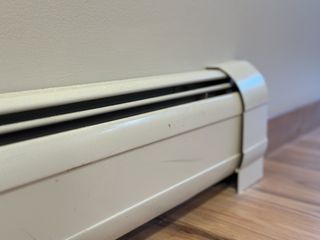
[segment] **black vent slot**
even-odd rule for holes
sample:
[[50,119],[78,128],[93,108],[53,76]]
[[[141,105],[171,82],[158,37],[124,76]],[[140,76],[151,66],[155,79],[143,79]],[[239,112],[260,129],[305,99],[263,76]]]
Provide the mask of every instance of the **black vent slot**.
[[26,121],[41,119],[64,114],[74,113],[97,108],[112,106],[124,103],[128,103],[146,99],[151,99],[156,97],[170,95],[228,83],[231,86],[220,90],[210,91],[190,96],[177,98],[130,108],[105,113],[87,117],[85,117],[47,125],[0,134],[0,145],[4,145],[22,141],[48,135],[66,131],[102,123],[116,120],[162,109],[189,103],[229,93],[236,91],[236,88],[229,79],[215,80],[217,79],[202,82],[175,86],[138,92],[102,98],[62,105],[14,113],[4,115],[0,116],[0,126],[4,126],[10,124],[20,123]]
[[230,82],[229,80],[223,79],[221,80],[208,81],[204,82],[182,85],[151,90],[115,96],[108,97],[86,101],[79,102],[50,107],[15,113],[8,114],[0,116],[0,125],[10,124],[19,122],[60,115],[75,112],[104,107],[111,106],[119,104],[132,102],[145,99],[168,95],[203,88]]

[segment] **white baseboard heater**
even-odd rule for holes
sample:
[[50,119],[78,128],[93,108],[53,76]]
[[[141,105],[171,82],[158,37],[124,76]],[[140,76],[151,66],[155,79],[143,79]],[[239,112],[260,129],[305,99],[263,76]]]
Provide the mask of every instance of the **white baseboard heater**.
[[44,240],[91,240],[114,239],[190,198],[201,191],[234,173],[238,175],[238,190],[241,191],[261,178],[263,174],[263,156],[267,143],[266,132],[267,110],[266,104],[267,92],[263,78],[251,64],[241,61],[236,61],[210,67],[203,71],[92,84],[0,94],[0,239],[21,240],[39,239]]

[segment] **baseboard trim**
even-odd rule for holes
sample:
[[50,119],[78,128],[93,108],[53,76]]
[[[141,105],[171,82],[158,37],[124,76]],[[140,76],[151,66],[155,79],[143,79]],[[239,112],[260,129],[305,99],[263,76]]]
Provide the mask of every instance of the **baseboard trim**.
[[276,117],[269,120],[268,125],[268,132],[269,144],[268,148],[267,153],[270,153],[278,148],[284,144],[294,139],[299,136],[308,132],[320,125],[320,100],[311,104],[305,106],[284,114]]

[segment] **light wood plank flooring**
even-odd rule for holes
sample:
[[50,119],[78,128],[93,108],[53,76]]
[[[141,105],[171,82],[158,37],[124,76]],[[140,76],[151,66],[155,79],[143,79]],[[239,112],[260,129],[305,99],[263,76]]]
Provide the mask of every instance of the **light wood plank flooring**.
[[144,239],[155,240],[229,240],[233,239],[246,240],[263,240],[267,239],[282,240],[299,240],[320,239],[320,128],[302,136],[290,143],[285,145],[268,156],[265,162],[265,177],[257,184],[240,195],[237,195],[230,179],[210,188],[182,205],[159,217],[121,238],[121,240],[140,240]]

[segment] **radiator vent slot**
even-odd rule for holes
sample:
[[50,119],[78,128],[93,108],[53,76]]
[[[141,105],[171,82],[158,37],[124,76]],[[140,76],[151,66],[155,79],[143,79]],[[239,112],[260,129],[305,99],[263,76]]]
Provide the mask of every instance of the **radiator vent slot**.
[[180,105],[218,96],[236,91],[235,87],[230,79],[224,77],[219,79],[206,79],[203,81],[195,81],[190,83],[180,84],[152,89],[145,90],[110,96],[62,104],[7,113],[0,115],[0,145],[4,145],[22,141],[43,136],[102,123],[116,120],[140,114]]

